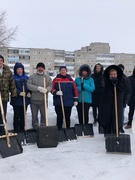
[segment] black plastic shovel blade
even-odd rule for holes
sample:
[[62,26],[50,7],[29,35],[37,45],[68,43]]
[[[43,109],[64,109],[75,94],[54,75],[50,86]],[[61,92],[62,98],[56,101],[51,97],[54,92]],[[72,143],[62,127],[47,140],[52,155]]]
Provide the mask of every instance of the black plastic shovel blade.
[[131,154],[131,148],[130,139],[130,135],[124,134],[120,134],[119,137],[118,136],[117,138],[115,134],[108,134],[107,136],[106,134],[105,145],[106,151],[109,153],[120,153],[127,154]]
[[66,134],[65,135],[65,130],[63,129],[59,129],[58,132],[58,142],[62,142],[67,141]]
[[65,130],[66,138],[69,140],[76,140],[77,138],[75,131],[75,128],[73,127],[71,128],[66,128]]
[[75,132],[77,136],[82,136],[83,128],[82,124],[75,124]]
[[37,131],[33,129],[29,129],[31,130],[27,130],[25,133],[26,139],[26,143],[29,144],[35,144],[37,141]]
[[94,136],[93,128],[93,124],[85,124],[84,126],[83,124],[84,136]]
[[57,127],[58,126],[40,126],[42,127],[38,127],[37,132],[37,144],[38,148],[46,148],[57,147],[58,143],[57,130],[58,132]]
[[79,136],[94,136],[93,125],[94,124],[84,124],[86,125],[79,124],[75,124],[75,131],[78,137]]
[[37,134],[36,130],[32,129],[24,131],[22,131],[18,132],[17,134],[17,138],[21,145],[28,145],[33,144],[37,142]]
[[24,131],[21,131],[17,133],[17,138],[18,140],[21,145],[26,145],[26,139]]
[[6,138],[4,137],[5,138],[1,137],[0,140],[0,152],[3,158],[4,158],[15,155],[19,154],[23,152],[22,146],[21,145],[16,137],[17,136],[11,136],[10,139],[10,143],[11,147],[8,147]]

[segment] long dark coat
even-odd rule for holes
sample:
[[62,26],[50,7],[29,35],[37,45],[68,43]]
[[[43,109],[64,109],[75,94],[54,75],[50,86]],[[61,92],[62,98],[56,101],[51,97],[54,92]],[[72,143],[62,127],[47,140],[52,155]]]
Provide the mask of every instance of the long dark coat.
[[104,83],[103,72],[103,67],[101,64],[101,70],[98,74],[96,71],[96,65],[95,65],[94,69],[94,73],[90,76],[93,78],[95,86],[95,89],[93,93],[92,91],[92,102],[91,106],[95,106],[98,107],[99,105],[100,100],[99,102],[99,100],[101,96],[103,91],[103,87],[102,87]]
[[131,76],[129,76],[129,81],[130,79],[132,89],[132,93],[129,101],[129,104],[127,105],[132,106],[134,107],[135,105],[135,68],[133,71],[133,75]]
[[106,69],[104,73],[105,85],[102,96],[100,101],[99,108],[99,112],[98,121],[100,125],[106,129],[110,129],[111,126],[112,132],[115,132],[116,128],[115,108],[114,97],[114,86],[109,78],[109,70],[112,69],[112,68],[117,70],[118,76],[118,82],[116,86],[117,101],[118,119],[118,128],[121,129],[122,127],[122,120],[121,122],[123,111],[123,103],[124,93],[127,88],[127,84],[125,80],[125,78],[123,78],[123,73],[121,69],[118,66],[112,65]]

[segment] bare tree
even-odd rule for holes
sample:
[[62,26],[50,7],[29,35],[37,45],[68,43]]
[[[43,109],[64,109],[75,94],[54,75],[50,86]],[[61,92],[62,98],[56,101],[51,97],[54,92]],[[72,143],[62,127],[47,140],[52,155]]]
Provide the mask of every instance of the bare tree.
[[17,32],[17,27],[12,28],[14,27],[9,28],[7,27],[6,22],[6,15],[7,15],[6,11],[1,11],[0,14],[0,46],[8,46],[11,41],[14,40],[15,40],[16,30]]

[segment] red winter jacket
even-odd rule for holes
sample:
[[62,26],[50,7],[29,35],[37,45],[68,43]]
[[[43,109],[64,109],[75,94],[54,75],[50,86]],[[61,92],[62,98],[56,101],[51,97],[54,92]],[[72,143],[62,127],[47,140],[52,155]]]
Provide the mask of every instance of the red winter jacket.
[[52,84],[52,91],[51,91],[54,96],[53,97],[53,105],[56,106],[61,106],[60,96],[55,94],[57,93],[56,92],[60,90],[59,87],[58,82],[60,85],[61,90],[63,93],[63,97],[62,95],[63,101],[64,106],[73,106],[74,102],[74,101],[78,101],[78,91],[75,84],[74,80],[72,79],[70,75],[67,74],[66,76],[63,76],[59,74],[56,76],[57,77],[53,79]]

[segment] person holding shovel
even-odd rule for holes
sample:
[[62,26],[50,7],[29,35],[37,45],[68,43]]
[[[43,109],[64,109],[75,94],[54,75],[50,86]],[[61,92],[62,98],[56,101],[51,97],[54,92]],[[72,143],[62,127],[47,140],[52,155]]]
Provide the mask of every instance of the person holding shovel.
[[70,128],[70,121],[71,111],[73,106],[77,106],[78,102],[78,92],[74,81],[68,73],[67,75],[67,70],[66,66],[61,66],[59,70],[60,73],[53,79],[52,86],[52,91],[51,91],[53,95],[53,104],[55,107],[55,111],[57,115],[57,123],[58,129],[61,129],[63,124],[63,118],[62,106],[60,98],[60,96],[62,96],[64,109],[66,123],[66,127],[69,128]]
[[127,84],[125,79],[123,76],[123,72],[121,68],[115,65],[110,65],[105,69],[104,74],[105,85],[103,91],[99,104],[99,112],[98,121],[101,127],[102,126],[104,129],[104,134],[106,137],[106,134],[115,134],[116,132],[116,118],[115,109],[114,92],[114,88],[116,85],[117,100],[116,104],[117,102],[118,120],[118,129],[119,133],[120,133],[122,126],[122,121],[121,121],[123,113],[123,105],[124,95],[127,88]]
[[[92,95],[91,93],[95,90],[95,86],[93,78],[89,77],[91,76],[91,70],[89,66],[90,65],[84,64],[81,67],[80,65],[79,72],[79,77],[76,78],[75,81],[78,91],[79,95],[78,103],[77,108],[78,116],[80,125],[81,124],[83,124],[83,116],[84,114],[84,121],[85,121],[84,123],[87,124],[88,124],[89,120],[89,109],[92,102]],[[82,112],[82,111],[82,104],[83,102],[84,112]]]
[[[27,111],[27,106],[31,103],[30,102],[30,96],[31,96],[30,92],[27,88],[27,84],[26,83],[28,79],[28,77],[25,73],[23,64],[19,62],[17,62],[14,67],[14,73],[13,77],[15,81],[17,92],[17,96],[16,101],[13,101],[12,99],[14,98],[11,98],[11,101],[10,103],[13,107],[14,113],[13,122],[14,132],[24,131],[24,115],[25,117],[24,110],[24,105],[25,107],[26,106],[25,110],[26,109]],[[25,99],[25,105],[24,104],[23,99],[24,97]]]
[[[36,73],[30,76],[27,82],[27,86],[28,88],[31,92],[31,96],[30,103],[32,115],[32,123],[33,129],[37,129],[38,125],[39,125],[38,118],[38,113],[40,110],[41,119],[40,121],[40,125],[45,125],[45,109],[44,96],[45,92],[47,95],[49,91],[50,92],[52,88],[52,80],[50,76],[46,74],[45,73],[45,67],[44,63],[40,62],[39,62],[36,67],[37,71]],[[44,86],[44,79],[45,77],[46,86],[45,88]]]
[[[11,93],[11,96],[14,100],[15,102],[17,94],[16,89],[15,83],[13,77],[12,73],[7,65],[4,64],[4,58],[1,54],[0,56],[0,91],[2,99],[2,103],[4,112],[5,119],[6,118],[7,108],[7,103],[9,100],[9,93]],[[1,110],[0,113],[0,135],[1,135],[5,134],[4,129],[1,113]]]

